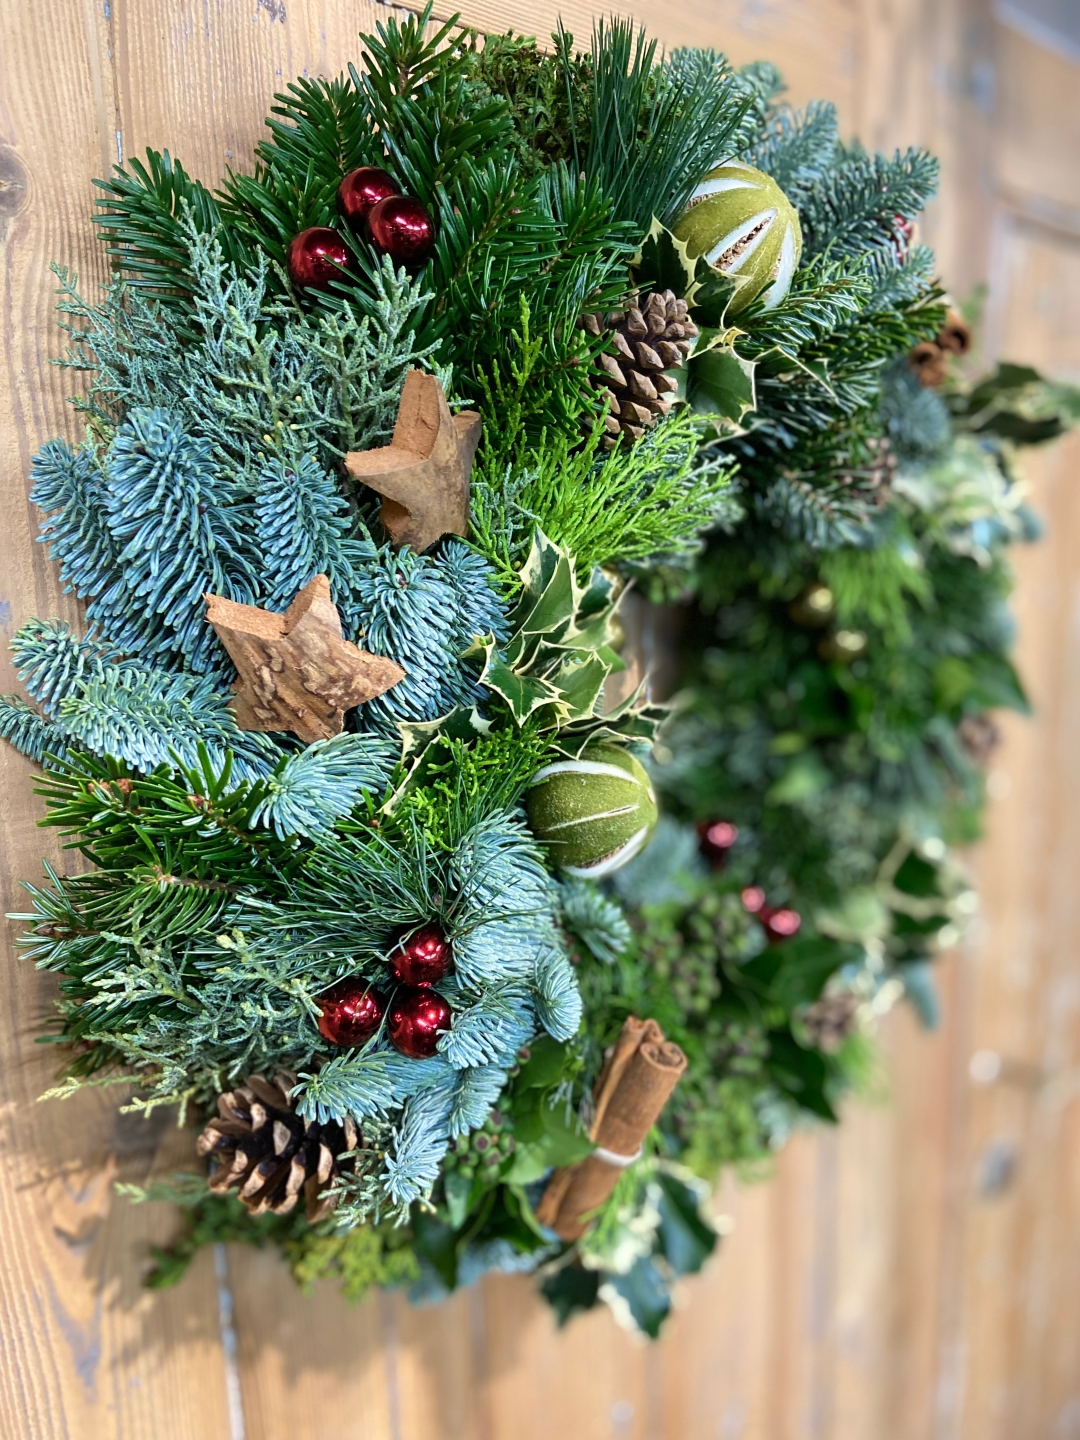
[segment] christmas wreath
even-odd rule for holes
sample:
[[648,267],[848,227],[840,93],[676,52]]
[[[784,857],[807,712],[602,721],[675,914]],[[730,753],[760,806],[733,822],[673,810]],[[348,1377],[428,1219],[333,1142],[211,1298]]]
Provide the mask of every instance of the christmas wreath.
[[[121,1083],[131,1107],[179,1106],[208,1168],[132,1195],[179,1199],[190,1223],[151,1278],[172,1281],[201,1244],[228,1238],[280,1246],[301,1282],[335,1274],[351,1296],[382,1283],[434,1298],[492,1268],[534,1271],[562,1317],[601,1298],[655,1334],[675,1276],[700,1268],[717,1238],[703,1202],[718,1167],[767,1155],[804,1116],[827,1117],[866,1067],[865,1020],[904,991],[929,1008],[928,958],[954,935],[973,898],[947,846],[975,833],[990,706],[1023,702],[1007,657],[1005,545],[1031,530],[1008,460],[1013,443],[1048,439],[1080,412],[1074,393],[1008,366],[976,387],[946,373],[968,339],[911,232],[937,176],[927,154],[872,155],[840,141],[832,106],[786,107],[777,71],[693,49],[664,56],[621,21],[596,26],[589,49],[431,25],[429,11],[363,38],[363,67],[333,81],[299,79],[278,98],[253,167],[209,191],[165,151],[100,180],[97,221],[115,279],[96,304],[56,269],[85,439],[46,443],[32,462],[32,495],[65,586],[85,602],[86,631],[32,619],[11,644],[25,694],[0,704],[0,733],[41,765],[45,818],[88,863],[31,888],[25,954],[60,977],[58,1039],[70,1048],[60,1091]],[[674,711],[627,683],[627,616],[643,599],[676,664]]]

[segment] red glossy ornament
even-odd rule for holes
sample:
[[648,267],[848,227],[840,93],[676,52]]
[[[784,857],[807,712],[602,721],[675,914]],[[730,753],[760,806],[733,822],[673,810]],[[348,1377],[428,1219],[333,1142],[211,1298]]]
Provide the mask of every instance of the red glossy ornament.
[[762,923],[767,939],[773,944],[792,938],[801,927],[801,917],[799,913],[789,908],[782,908],[773,910],[766,907],[758,916]]
[[428,1058],[436,1053],[439,1036],[450,1029],[451,1009],[444,997],[429,988],[401,989],[394,998],[387,1013],[387,1033],[393,1046],[402,1053],[412,1058]]
[[419,264],[429,256],[434,245],[435,231],[433,218],[420,201],[408,196],[395,195],[379,201],[368,215],[368,229],[372,242],[379,252],[390,256],[396,263],[407,266]]
[[350,253],[346,243],[337,232],[327,227],[316,226],[303,230],[290,242],[286,254],[286,265],[290,279],[298,286],[308,288],[328,288],[334,280],[342,278],[343,269],[348,265]]
[[700,852],[714,869],[718,869],[726,862],[729,853],[738,838],[739,832],[737,826],[727,821],[716,821],[712,822],[702,822],[697,826]]
[[317,998],[321,1012],[317,1027],[325,1039],[337,1046],[348,1047],[363,1044],[378,1030],[385,1013],[386,1000],[368,981],[358,977],[349,977],[338,982]]
[[915,231],[914,222],[897,213],[893,218],[893,250],[899,260],[904,260],[909,252]]
[[744,908],[748,913],[757,914],[765,907],[766,896],[764,890],[758,886],[747,886],[741,892],[741,900]]
[[444,978],[449,972],[452,961],[451,944],[436,925],[427,925],[404,939],[390,957],[390,962],[394,975],[400,983],[413,987],[429,986]]
[[366,220],[373,207],[381,200],[400,194],[400,188],[386,170],[372,166],[364,166],[353,170],[344,176],[338,188],[337,197],[339,213],[353,225],[360,225]]

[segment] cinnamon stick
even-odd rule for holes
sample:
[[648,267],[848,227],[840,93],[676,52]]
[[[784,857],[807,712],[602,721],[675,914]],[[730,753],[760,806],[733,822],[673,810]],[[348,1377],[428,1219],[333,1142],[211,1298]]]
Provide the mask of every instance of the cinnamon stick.
[[537,1218],[565,1240],[574,1241],[586,1231],[590,1215],[611,1196],[623,1168],[637,1158],[642,1145],[687,1065],[686,1056],[678,1046],[666,1040],[657,1022],[629,1017],[608,1057],[594,1089],[596,1114],[590,1135],[598,1150],[578,1164],[555,1171],[537,1208]]

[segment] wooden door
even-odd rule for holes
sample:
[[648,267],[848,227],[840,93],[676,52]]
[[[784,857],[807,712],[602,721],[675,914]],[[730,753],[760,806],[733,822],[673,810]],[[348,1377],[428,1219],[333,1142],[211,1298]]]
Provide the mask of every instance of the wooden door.
[[[930,1037],[902,1010],[884,1028],[889,1094],[878,1105],[853,1107],[842,1130],[802,1134],[780,1157],[770,1184],[724,1187],[718,1201],[732,1234],[658,1346],[638,1345],[597,1312],[560,1335],[524,1280],[496,1278],[438,1308],[418,1311],[387,1295],[350,1310],[330,1289],[302,1298],[270,1255],[203,1255],[178,1290],[150,1295],[139,1284],[149,1243],[169,1236],[172,1216],[115,1199],[112,1184],[183,1164],[191,1139],[159,1120],[119,1115],[117,1091],[40,1104],[55,1058],[34,1042],[54,984],[13,960],[8,927],[0,970],[0,1436],[32,1440],[626,1440],[1066,1440],[1080,1436],[1080,568],[1080,439],[1030,465],[1035,504],[1048,521],[1048,539],[1019,558],[1020,662],[1038,710],[1034,721],[1010,721],[993,775],[990,838],[976,860],[986,906],[971,942],[944,966],[945,1026]],[[0,0],[0,304],[4,327],[0,396],[0,627],[7,635],[31,614],[75,616],[40,548],[27,496],[29,459],[45,437],[72,429],[52,312],[51,259],[74,267],[89,282],[105,273],[90,235],[91,180],[120,156],[166,145],[206,180],[247,159],[273,92],[294,74],[338,72],[387,7],[355,0]],[[994,21],[989,0],[698,0],[667,6],[570,0],[561,13],[578,35],[610,7],[644,22],[665,42],[717,45],[738,61],[767,56],[785,69],[794,99],[834,98],[847,129],[875,147],[926,142],[943,157],[943,190],[924,227],[957,294],[991,276],[985,351],[1080,375],[1080,67],[1028,23],[1025,3],[999,7],[1011,24]],[[0,900],[11,911],[43,855],[60,864],[54,835],[37,831],[29,766],[0,746]],[[487,29],[550,30],[555,0],[467,0],[465,19]],[[997,1053],[999,1079],[977,1086],[969,1067],[977,1050]],[[14,685],[5,654],[0,689]]]

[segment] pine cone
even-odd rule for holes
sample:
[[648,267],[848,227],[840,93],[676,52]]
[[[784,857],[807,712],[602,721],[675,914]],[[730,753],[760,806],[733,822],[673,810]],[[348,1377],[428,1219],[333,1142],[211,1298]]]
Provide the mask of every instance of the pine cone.
[[839,475],[839,483],[850,487],[857,492],[862,503],[869,509],[882,509],[889,501],[892,483],[897,467],[897,459],[886,437],[869,437],[865,443],[870,454],[865,462],[844,471]]
[[605,419],[604,449],[613,449],[623,436],[629,441],[638,440],[659,416],[669,413],[679,384],[670,371],[684,365],[699,331],[689,318],[687,303],[669,290],[648,293],[644,301],[606,315],[587,313],[581,319],[582,328],[595,338],[610,332],[611,346],[597,357],[596,386],[608,392],[609,415]]
[[236,1188],[242,1202],[254,1216],[270,1211],[281,1216],[293,1210],[303,1192],[307,1221],[320,1220],[334,1208],[337,1197],[328,1193],[338,1172],[340,1155],[357,1147],[358,1135],[352,1121],[322,1123],[303,1120],[292,1108],[291,1093],[296,1077],[282,1071],[270,1083],[261,1075],[250,1075],[245,1085],[218,1097],[219,1116],[210,1120],[196,1143],[198,1154],[211,1157],[210,1189],[219,1193]]
[[960,313],[950,307],[947,311],[945,324],[933,341],[920,343],[909,353],[908,360],[909,366],[923,387],[938,388],[947,378],[951,356],[964,356],[970,350],[972,337],[970,328]]
[[945,324],[936,338],[937,345],[944,351],[961,356],[967,354],[971,347],[972,339],[971,329],[961,314],[953,308],[948,307]]
[[849,990],[824,995],[804,1010],[801,1017],[802,1024],[812,1044],[827,1054],[834,1054],[854,1031],[860,1002],[858,997]]
[[928,341],[916,345],[908,354],[908,364],[921,385],[926,388],[936,388],[943,383],[947,375],[948,355],[936,342]]
[[963,716],[958,727],[958,737],[964,750],[972,762],[980,766],[986,766],[1000,742],[1001,732],[991,717],[985,714]]

